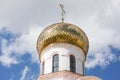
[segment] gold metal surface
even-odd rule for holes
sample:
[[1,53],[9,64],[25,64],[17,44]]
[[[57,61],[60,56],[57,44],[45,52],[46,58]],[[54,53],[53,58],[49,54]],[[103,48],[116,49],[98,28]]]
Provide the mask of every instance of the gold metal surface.
[[89,45],[88,39],[86,35],[81,29],[76,26],[72,24],[66,23],[55,23],[57,24],[53,24],[47,27],[47,28],[43,30],[38,39],[37,44],[37,49],[40,57],[41,53],[41,51],[47,46],[53,43],[69,43],[75,45],[79,47],[84,51],[85,55],[86,55],[88,51]]

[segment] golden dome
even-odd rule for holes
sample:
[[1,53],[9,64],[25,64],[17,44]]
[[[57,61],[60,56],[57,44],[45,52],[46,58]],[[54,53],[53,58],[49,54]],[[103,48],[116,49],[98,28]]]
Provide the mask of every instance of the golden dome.
[[40,56],[42,50],[47,46],[53,43],[69,43],[75,45],[79,47],[84,51],[85,55],[86,55],[88,51],[89,45],[88,39],[85,33],[78,27],[72,24],[66,23],[57,23],[53,24],[47,27],[47,28],[43,30],[38,39],[37,44],[37,49]]

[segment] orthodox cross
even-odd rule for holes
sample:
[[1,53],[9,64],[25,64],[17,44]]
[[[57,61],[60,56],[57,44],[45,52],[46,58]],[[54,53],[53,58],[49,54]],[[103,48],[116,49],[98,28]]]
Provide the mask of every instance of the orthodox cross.
[[64,13],[65,15],[64,5],[63,4],[59,4],[61,8],[62,12],[61,13],[62,18],[62,22],[64,22]]

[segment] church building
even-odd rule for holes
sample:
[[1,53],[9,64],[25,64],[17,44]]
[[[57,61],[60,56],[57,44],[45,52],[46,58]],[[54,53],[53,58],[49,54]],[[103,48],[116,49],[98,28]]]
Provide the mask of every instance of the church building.
[[41,32],[41,33],[38,39],[37,44],[37,48],[39,56],[41,63],[41,76],[37,79],[40,80],[100,80],[99,78],[91,76],[85,76],[84,71],[84,65],[86,58],[89,46],[89,42],[87,37],[83,30],[78,27],[75,25],[69,23],[61,22],[60,23],[56,23],[49,26]]
[[[89,47],[89,41],[84,31],[77,26],[76,25],[64,22],[64,20],[62,17],[62,22],[58,23],[55,23],[49,26],[43,30],[39,36],[37,43],[37,49],[39,56],[41,64],[41,74],[38,78],[38,80],[102,80],[94,76],[86,76],[84,73],[84,68],[85,68],[84,64],[86,60],[87,55]],[[63,14],[62,15],[63,17]]]

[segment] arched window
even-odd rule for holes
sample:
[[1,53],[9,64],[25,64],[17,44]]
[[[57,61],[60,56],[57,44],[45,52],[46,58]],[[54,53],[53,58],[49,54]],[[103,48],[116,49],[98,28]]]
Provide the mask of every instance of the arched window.
[[53,63],[52,72],[57,72],[59,69],[59,55],[57,54],[56,53],[53,57]]
[[72,55],[70,55],[70,71],[75,72],[76,72],[76,64],[75,57]]

